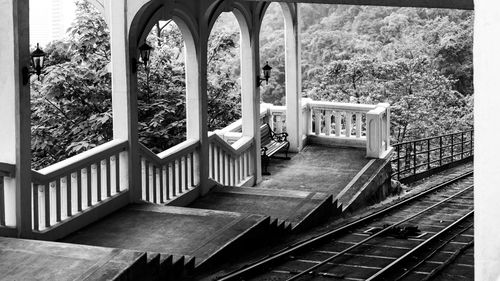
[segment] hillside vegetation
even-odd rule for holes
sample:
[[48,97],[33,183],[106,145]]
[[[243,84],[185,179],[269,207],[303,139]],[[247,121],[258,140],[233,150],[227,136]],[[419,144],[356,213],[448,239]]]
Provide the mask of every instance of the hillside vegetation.
[[[379,102],[389,102],[392,106],[392,137],[394,142],[470,128],[473,120],[472,42],[473,12],[452,10],[301,4],[302,73],[303,97],[332,101],[375,104]],[[44,49],[48,54],[48,65],[44,70],[40,81],[32,77],[32,140],[33,168],[41,168],[96,146],[112,139],[111,74],[107,69],[110,59],[109,32],[99,13],[86,1],[78,0],[77,16],[65,39],[52,42]],[[184,52],[182,35],[173,21],[158,23],[150,32],[147,41],[154,48],[147,72],[141,64],[138,70],[138,111],[139,141],[157,153],[185,140],[185,87]],[[233,14],[223,13],[211,32],[208,50],[208,130],[221,128],[238,119],[241,113],[239,43],[239,29]],[[262,101],[283,105],[285,92],[284,82],[285,78],[283,18],[279,4],[273,3],[268,9],[261,31],[260,53],[262,66],[267,60],[273,69],[269,84],[260,88]]]

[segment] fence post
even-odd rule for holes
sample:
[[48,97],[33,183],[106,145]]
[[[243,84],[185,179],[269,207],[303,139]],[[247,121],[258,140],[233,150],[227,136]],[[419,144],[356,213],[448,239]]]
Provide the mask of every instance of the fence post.
[[465,158],[464,157],[464,132],[462,132],[461,135],[461,159]]
[[442,155],[443,155],[442,151],[442,147],[443,143],[442,140],[442,136],[439,137],[440,141],[440,145],[439,156],[439,165],[442,166]]
[[454,134],[451,134],[451,162],[449,163],[454,162]]
[[417,160],[416,162],[417,155],[416,146],[416,142],[413,142],[413,174],[416,174],[416,166]]
[[430,161],[431,163],[430,156],[430,139],[427,139],[427,170],[430,170]]
[[401,168],[400,165],[400,155],[401,145],[397,145],[397,168],[398,182],[400,179]]

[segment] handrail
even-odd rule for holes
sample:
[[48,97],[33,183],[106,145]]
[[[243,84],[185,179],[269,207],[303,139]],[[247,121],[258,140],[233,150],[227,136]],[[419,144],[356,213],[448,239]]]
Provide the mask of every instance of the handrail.
[[116,139],[111,141],[74,156],[37,171],[32,170],[32,179],[33,183],[43,183],[59,176],[65,175],[69,172],[79,167],[94,163],[96,158],[101,158],[107,155],[115,154],[122,151],[126,150],[128,146],[128,141]]
[[244,136],[237,141],[231,145],[229,144],[216,134],[212,132],[209,132],[209,137],[208,135],[209,142],[212,141],[216,142],[218,145],[222,146],[224,150],[231,154],[231,156],[236,157],[238,156],[247,149],[253,144],[253,138],[246,136]]
[[195,150],[199,145],[199,141],[192,139],[187,139],[187,140],[168,149],[158,154],[156,154],[140,143],[139,148],[144,153],[146,157],[150,158],[150,160],[154,160],[161,165],[169,162]]
[[32,171],[32,203],[33,231],[48,234],[69,220],[78,220],[80,215],[101,205],[102,202],[110,202],[129,189],[128,177],[128,141],[116,139],[37,171]]
[[[220,135],[224,135],[231,132],[241,132],[242,124],[242,120],[241,118],[221,129],[215,130],[214,132]],[[273,105],[264,103],[260,105],[260,116],[259,114],[260,119],[264,118],[265,116],[269,114],[269,111],[271,107],[275,108],[274,107]]]
[[393,157],[392,161],[393,172],[391,176],[400,181],[409,182],[416,180],[431,173],[442,169],[454,163],[466,161],[471,158],[474,152],[474,140],[473,129],[469,130],[457,132],[431,137],[397,143],[392,145],[396,152]]
[[394,144],[394,146],[399,145],[403,145],[415,142],[418,142],[425,141],[441,137],[447,137],[451,135],[454,135],[462,133],[469,133],[474,131],[474,129],[471,129],[467,130],[458,132],[445,134],[437,136],[424,138],[413,140],[411,140]]
[[210,131],[208,138],[209,148],[209,177],[220,184],[234,186],[243,185],[249,182],[254,174],[254,170],[252,162],[255,153],[252,149],[254,142],[254,137],[242,136],[231,145],[220,136]]
[[172,147],[158,154],[154,153],[142,144],[139,145],[141,161],[141,182],[142,200],[153,203],[162,204],[180,196],[198,185],[199,181],[196,172],[198,149],[200,146],[200,140],[188,139],[183,142]]
[[323,101],[309,101],[308,103],[310,107],[312,110],[317,109],[323,110],[334,109],[338,109],[343,111],[362,112],[366,113],[367,112],[376,108],[377,108],[377,105],[358,104],[346,103],[331,102]]
[[0,162],[0,176],[14,177],[15,175],[15,165],[7,163]]

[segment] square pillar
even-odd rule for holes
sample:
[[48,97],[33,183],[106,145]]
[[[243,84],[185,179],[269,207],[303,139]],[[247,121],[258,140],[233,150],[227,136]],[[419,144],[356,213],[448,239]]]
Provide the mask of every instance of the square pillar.
[[300,119],[302,114],[301,109],[301,57],[300,34],[298,18],[299,8],[297,3],[295,3],[288,9],[284,9],[285,19],[285,73],[286,95],[286,124],[289,143],[290,141],[290,151],[297,152],[302,149],[302,138],[301,123]]
[[208,130],[208,103],[207,80],[208,42],[209,34],[207,25],[201,25],[200,30],[201,35],[198,41],[191,39],[185,42],[186,50],[186,119],[187,138],[199,140],[200,144],[198,155],[195,160],[196,164],[194,173],[197,178],[200,191],[200,196],[207,194],[212,187],[209,180],[209,153]]
[[241,41],[240,45],[241,53],[241,79],[242,83],[241,88],[242,125],[242,135],[252,137],[254,141],[251,165],[254,174],[255,184],[259,183],[262,179],[261,170],[261,159],[260,120],[260,90],[257,81],[260,70],[259,63],[259,29],[255,27],[259,19],[254,19],[254,24],[246,30],[242,28],[241,33]]
[[21,237],[29,238],[32,232],[31,189],[31,153],[30,110],[30,88],[29,81],[23,81],[23,72],[27,72],[30,65],[29,38],[29,1],[7,0],[0,0],[0,35],[2,39],[0,43],[0,86],[2,90],[0,94],[0,125],[0,162],[16,165],[14,178],[6,179],[5,190],[6,226],[17,227],[17,234]]
[[129,140],[129,149],[127,153],[120,153],[121,178],[120,180],[121,190],[129,188],[130,198],[130,202],[139,202],[141,198],[140,167],[140,161],[138,153],[138,141],[137,128],[138,124],[137,119],[137,95],[136,91],[131,91],[137,83],[131,79],[131,64],[129,60],[129,49],[128,30],[126,14],[127,8],[125,1],[106,0],[105,5],[106,18],[110,31],[111,65],[112,79],[112,102],[113,124],[113,139]]

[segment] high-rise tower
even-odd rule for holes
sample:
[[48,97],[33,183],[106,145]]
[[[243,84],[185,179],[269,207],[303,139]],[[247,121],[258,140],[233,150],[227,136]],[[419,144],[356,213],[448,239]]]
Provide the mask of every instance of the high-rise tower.
[[30,0],[30,44],[35,46],[37,42],[44,46],[51,41],[64,38],[66,32],[74,18],[75,12],[75,5],[74,1],[68,0]]

